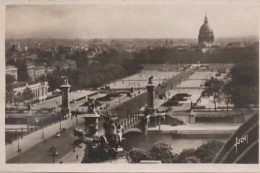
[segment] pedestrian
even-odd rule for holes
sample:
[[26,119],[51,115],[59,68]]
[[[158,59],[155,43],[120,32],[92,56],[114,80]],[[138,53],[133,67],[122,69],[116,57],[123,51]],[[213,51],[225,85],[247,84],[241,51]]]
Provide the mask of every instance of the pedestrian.
[[76,157],[77,161],[79,157],[77,154]]

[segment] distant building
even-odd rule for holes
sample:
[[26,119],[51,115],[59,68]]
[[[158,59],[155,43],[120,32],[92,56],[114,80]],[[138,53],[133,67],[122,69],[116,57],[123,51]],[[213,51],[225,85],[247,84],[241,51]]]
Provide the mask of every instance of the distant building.
[[199,31],[198,42],[201,47],[211,47],[213,45],[214,41],[214,37],[213,30],[210,26],[208,22],[208,19],[206,14],[204,21],[204,24],[201,26]]
[[13,76],[16,81],[17,79],[17,68],[14,66],[10,65],[6,65],[5,71],[7,76],[8,75]]
[[55,69],[55,67],[47,67],[46,66],[45,71],[46,76],[48,74],[52,74]]
[[75,61],[70,59],[66,59],[60,62],[56,62],[52,65],[55,67],[58,67],[60,69],[67,70],[69,69],[73,70],[77,69],[77,65]]
[[48,92],[48,87],[49,89],[48,82],[40,82],[32,84],[29,84],[25,82],[18,82],[13,85],[14,96],[19,100],[23,98],[23,94],[25,89],[27,88],[31,89],[32,92],[34,96],[32,100],[37,100],[42,101],[46,99]]
[[245,46],[244,42],[231,42],[227,44],[226,48],[238,48],[245,47]]
[[35,70],[35,79],[38,79],[42,76],[46,76],[46,68],[43,66],[38,66],[40,67],[36,67]]
[[26,70],[28,75],[32,81],[35,81],[36,77],[35,79],[35,65],[32,59],[28,58],[26,58],[25,61],[26,66]]
[[47,75],[46,70],[47,69],[43,66],[36,66],[32,58],[24,58],[20,60],[19,60],[17,65],[18,69],[18,80],[21,81],[35,81],[41,77],[41,76],[45,76]]

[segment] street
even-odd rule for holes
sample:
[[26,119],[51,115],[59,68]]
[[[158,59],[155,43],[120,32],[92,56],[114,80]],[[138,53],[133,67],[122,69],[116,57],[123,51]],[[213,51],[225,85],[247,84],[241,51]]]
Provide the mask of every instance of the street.
[[[7,163],[52,163],[53,159],[50,154],[49,149],[50,147],[55,146],[57,147],[57,151],[59,152],[58,156],[56,156],[55,160],[59,160],[69,152],[73,150],[73,138],[74,140],[73,130],[75,127],[70,127],[63,133],[62,133],[60,137],[55,137],[55,135],[50,137],[46,139],[46,142],[41,142],[30,148],[24,152],[22,152],[17,156],[7,161]],[[82,122],[76,126],[77,127],[84,129],[84,122]]]

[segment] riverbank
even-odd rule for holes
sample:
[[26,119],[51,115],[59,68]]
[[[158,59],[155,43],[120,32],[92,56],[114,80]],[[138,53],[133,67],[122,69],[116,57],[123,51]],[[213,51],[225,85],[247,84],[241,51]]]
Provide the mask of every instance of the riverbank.
[[198,123],[194,124],[188,124],[175,126],[165,125],[161,125],[159,129],[159,127],[151,127],[148,129],[148,133],[151,134],[161,134],[159,133],[166,134],[171,134],[172,136],[181,137],[212,137],[217,136],[219,137],[224,136],[222,137],[228,136],[235,132],[241,124],[235,123],[226,123],[222,124],[218,123],[207,123],[209,124],[201,123]]

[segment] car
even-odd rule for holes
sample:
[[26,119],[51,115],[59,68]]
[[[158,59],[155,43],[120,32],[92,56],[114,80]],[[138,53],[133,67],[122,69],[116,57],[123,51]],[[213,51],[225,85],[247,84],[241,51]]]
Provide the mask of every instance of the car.
[[61,131],[62,133],[66,131],[66,128],[62,128]]
[[58,156],[59,154],[59,152],[57,151],[53,151],[49,153],[49,155],[55,157],[53,156]]
[[57,151],[53,153],[55,156],[59,155],[58,151]]
[[61,135],[61,133],[57,133],[55,137],[60,137]]
[[55,151],[57,149],[56,146],[53,146],[49,148],[49,152]]

